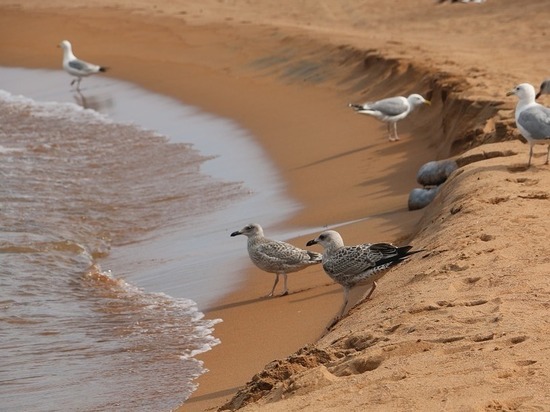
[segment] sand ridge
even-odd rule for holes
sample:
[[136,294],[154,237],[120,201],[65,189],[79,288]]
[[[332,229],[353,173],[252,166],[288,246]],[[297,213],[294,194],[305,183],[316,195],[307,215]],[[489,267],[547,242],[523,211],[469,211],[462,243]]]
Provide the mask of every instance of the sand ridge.
[[517,165],[525,163],[524,145],[518,142],[482,146],[464,154],[467,163],[447,183],[434,204],[429,206],[419,225],[421,231],[413,238],[416,245],[430,248],[426,253],[390,272],[384,280],[384,293],[359,306],[331,332],[314,345],[305,348],[288,358],[268,364],[228,406],[246,404],[247,397],[260,399],[241,410],[296,411],[315,405],[315,410],[362,410],[368,405],[369,410],[545,410],[548,405],[548,393],[543,389],[550,373],[547,367],[549,352],[544,336],[548,329],[547,315],[550,282],[546,274],[550,266],[542,242],[549,228],[542,211],[550,195],[546,189],[550,177],[546,169],[528,174]]

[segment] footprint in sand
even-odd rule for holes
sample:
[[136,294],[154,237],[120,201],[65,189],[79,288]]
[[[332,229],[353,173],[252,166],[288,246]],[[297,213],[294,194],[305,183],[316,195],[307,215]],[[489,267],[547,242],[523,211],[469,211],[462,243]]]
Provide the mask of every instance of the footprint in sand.
[[539,183],[539,179],[535,179],[523,177],[517,177],[519,178],[511,179],[506,179],[507,181],[520,184],[524,186],[533,186],[538,184]]
[[328,369],[332,374],[339,377],[346,376],[361,374],[367,372],[372,371],[376,369],[383,363],[384,359],[382,356],[373,356],[370,355],[366,356],[360,356],[353,358],[338,365]]

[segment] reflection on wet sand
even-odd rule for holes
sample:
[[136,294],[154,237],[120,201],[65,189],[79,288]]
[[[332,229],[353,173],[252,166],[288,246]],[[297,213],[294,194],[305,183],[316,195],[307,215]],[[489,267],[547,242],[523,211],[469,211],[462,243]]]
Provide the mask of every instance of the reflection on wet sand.
[[98,112],[102,112],[109,111],[113,106],[113,97],[109,94],[105,93],[93,95],[93,94],[86,95],[88,92],[85,94],[80,90],[75,90],[73,96],[75,102],[80,106],[86,109],[90,109],[94,110]]

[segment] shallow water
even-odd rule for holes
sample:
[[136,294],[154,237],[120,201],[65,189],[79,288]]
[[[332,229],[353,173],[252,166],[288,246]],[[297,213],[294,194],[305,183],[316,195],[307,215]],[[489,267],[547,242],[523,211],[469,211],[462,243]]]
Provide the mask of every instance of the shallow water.
[[102,77],[84,79],[80,94],[70,90],[70,78],[61,71],[0,69],[0,103],[0,268],[0,357],[0,403],[6,411],[93,410],[170,410],[188,397],[194,388],[193,379],[205,370],[193,356],[219,343],[211,333],[217,320],[205,320],[196,305],[205,306],[239,285],[241,269],[249,265],[242,242],[230,242],[229,233],[254,220],[268,226],[282,220],[298,206],[281,195],[283,187],[272,167],[247,133],[229,120],[217,118],[130,84]]

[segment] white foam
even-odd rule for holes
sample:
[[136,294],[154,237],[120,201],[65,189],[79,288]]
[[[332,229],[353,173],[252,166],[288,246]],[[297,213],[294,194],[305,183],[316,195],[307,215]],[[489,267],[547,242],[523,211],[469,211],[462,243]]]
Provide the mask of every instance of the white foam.
[[25,151],[25,149],[21,148],[10,148],[0,145],[0,154],[20,153],[21,153]]
[[67,102],[63,103],[49,101],[47,102],[39,102],[29,97],[11,93],[0,88],[0,100],[6,103],[14,106],[16,110],[29,109],[30,113],[33,117],[39,117],[50,118],[54,117],[67,118],[73,121],[88,122],[102,122],[108,124],[114,123],[109,117],[94,110],[84,108],[76,104]]

